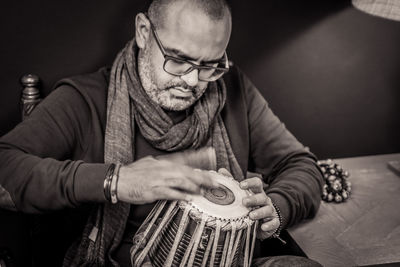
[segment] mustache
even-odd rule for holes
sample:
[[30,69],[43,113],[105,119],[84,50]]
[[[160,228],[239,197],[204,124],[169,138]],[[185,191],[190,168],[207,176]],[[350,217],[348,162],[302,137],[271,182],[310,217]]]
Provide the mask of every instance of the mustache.
[[198,90],[198,86],[189,86],[185,83],[174,83],[172,84],[167,84],[164,88],[164,90],[167,90],[178,87],[182,88],[186,90],[191,90],[189,91],[196,92]]
[[168,90],[173,88],[180,87],[186,90],[189,90],[193,92],[197,92],[199,90],[199,86],[198,85],[192,86],[189,85],[183,81],[178,79],[174,80],[172,80],[168,82],[168,83],[164,85],[164,90]]

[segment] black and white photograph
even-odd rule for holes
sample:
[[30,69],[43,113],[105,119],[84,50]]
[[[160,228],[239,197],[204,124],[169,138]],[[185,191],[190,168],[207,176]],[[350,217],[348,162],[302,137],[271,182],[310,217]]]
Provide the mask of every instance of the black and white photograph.
[[0,267],[114,266],[119,267],[295,267],[400,266],[400,57],[400,0],[299,0],[143,0],[5,1],[0,10]]

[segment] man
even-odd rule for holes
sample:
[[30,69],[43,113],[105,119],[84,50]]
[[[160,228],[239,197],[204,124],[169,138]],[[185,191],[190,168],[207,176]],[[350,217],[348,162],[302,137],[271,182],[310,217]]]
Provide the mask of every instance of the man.
[[[313,155],[292,136],[274,115],[261,95],[246,77],[235,67],[229,67],[226,51],[231,31],[231,14],[225,0],[154,0],[146,13],[139,13],[136,17],[135,37],[118,55],[111,70],[103,69],[95,73],[63,80],[56,85],[57,89],[41,103],[30,117],[1,139],[0,170],[0,203],[3,208],[31,213],[82,207],[94,203],[82,234],[67,252],[64,262],[65,266],[97,265],[130,265],[130,250],[133,236],[157,199],[189,200],[191,194],[199,193],[201,187],[215,187],[214,183],[207,169],[216,169],[241,181],[240,187],[253,190],[255,194],[243,200],[243,204],[254,209],[249,218],[260,221],[259,240],[278,235],[281,230],[315,214],[319,206],[322,177]],[[264,180],[254,177],[245,180],[247,170],[261,174]],[[314,262],[296,258],[297,263],[312,264]],[[194,171],[195,167],[201,167],[204,171]],[[267,260],[256,260],[260,265]],[[268,264],[277,259],[269,259]]]

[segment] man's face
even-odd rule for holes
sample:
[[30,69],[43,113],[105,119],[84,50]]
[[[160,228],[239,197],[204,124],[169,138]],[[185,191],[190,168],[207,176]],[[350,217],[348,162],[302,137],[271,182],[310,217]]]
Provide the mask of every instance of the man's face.
[[[156,30],[161,41],[168,55],[184,59],[188,59],[192,62],[197,64],[222,58],[230,37],[231,25],[229,15],[218,21],[212,20],[187,1],[179,1],[174,3],[166,10],[167,14],[162,25],[156,25]],[[144,89],[151,99],[165,109],[177,111],[185,110],[201,97],[207,88],[208,82],[198,81],[198,71],[194,70],[187,74],[180,76],[176,76],[166,73],[163,68],[164,58],[158,46],[150,29],[149,34],[144,47],[139,51],[138,62],[139,75]]]

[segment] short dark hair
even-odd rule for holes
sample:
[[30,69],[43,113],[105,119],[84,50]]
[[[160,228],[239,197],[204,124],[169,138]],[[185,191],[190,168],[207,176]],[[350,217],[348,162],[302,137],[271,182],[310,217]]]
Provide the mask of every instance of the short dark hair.
[[[229,5],[226,0],[180,0],[183,1],[191,1],[210,18],[213,20],[220,20],[224,18],[228,12],[229,16],[231,14],[231,10]],[[165,12],[162,12],[167,9],[169,5],[178,1],[176,0],[153,0],[149,2],[148,10],[147,12],[150,17],[155,25],[161,25],[165,17]]]

